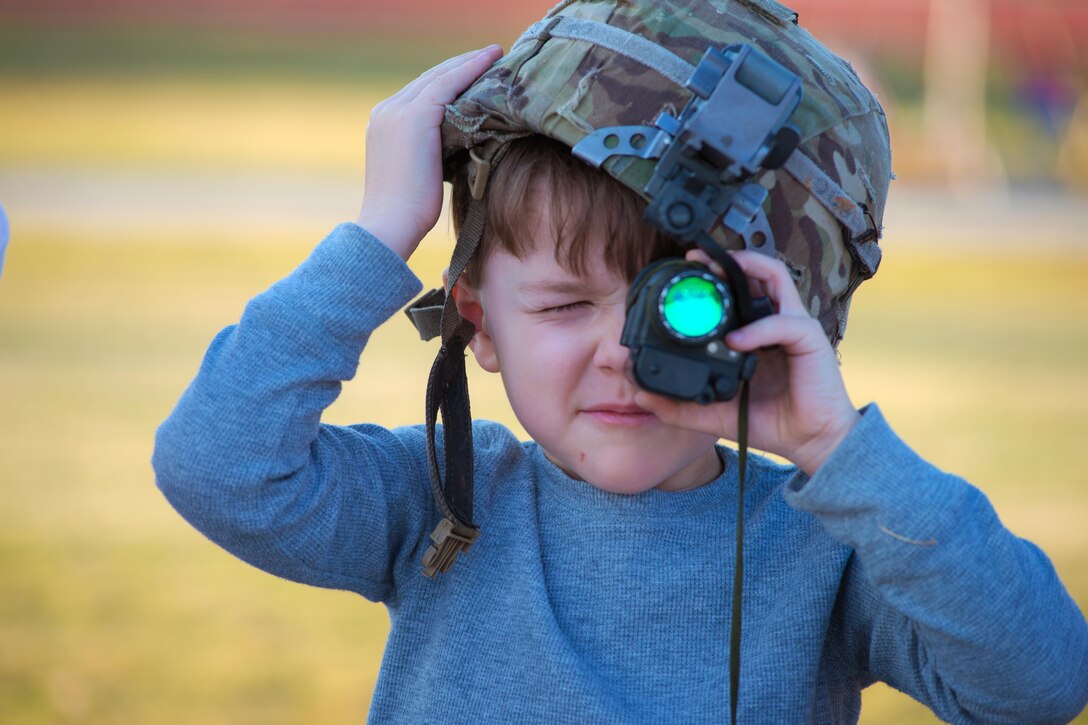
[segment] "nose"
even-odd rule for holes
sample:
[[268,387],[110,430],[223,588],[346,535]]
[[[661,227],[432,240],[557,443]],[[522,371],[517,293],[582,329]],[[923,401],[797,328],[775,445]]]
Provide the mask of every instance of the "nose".
[[623,305],[614,305],[602,312],[598,332],[598,337],[593,361],[597,367],[625,374],[630,367],[630,349],[620,344],[620,340],[625,319],[625,309]]

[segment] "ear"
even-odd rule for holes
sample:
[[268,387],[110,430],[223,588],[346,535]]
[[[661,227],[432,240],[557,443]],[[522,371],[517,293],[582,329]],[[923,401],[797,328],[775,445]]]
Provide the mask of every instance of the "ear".
[[460,279],[450,292],[453,296],[458,313],[475,327],[475,333],[468,346],[473,352],[480,367],[489,372],[495,373],[499,371],[499,367],[493,341],[488,331],[485,314],[479,291],[468,285]]

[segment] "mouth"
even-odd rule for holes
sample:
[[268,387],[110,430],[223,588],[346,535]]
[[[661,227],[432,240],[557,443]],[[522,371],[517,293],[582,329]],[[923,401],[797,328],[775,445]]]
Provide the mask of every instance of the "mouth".
[[608,403],[593,405],[580,411],[585,415],[595,421],[606,425],[635,428],[647,425],[657,420],[656,415],[638,406],[631,404],[617,404]]

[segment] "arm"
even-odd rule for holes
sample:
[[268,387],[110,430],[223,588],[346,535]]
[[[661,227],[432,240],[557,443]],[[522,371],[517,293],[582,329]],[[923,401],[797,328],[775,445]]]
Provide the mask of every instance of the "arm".
[[342,225],[326,239],[297,271],[248,304],[239,324],[223,331],[212,343],[196,377],[157,434],[153,463],[160,488],[179,512],[210,538],[247,561],[280,576],[312,584],[360,591],[371,598],[382,598],[389,579],[387,571],[397,543],[392,535],[409,510],[384,507],[407,499],[425,474],[410,454],[409,443],[375,427],[337,428],[320,425],[321,412],[339,395],[341,381],[353,377],[361,351],[371,331],[417,291],[420,285],[398,257],[356,225]]
[[[785,494],[791,505],[816,515],[833,538],[855,549],[860,570],[848,573],[846,611],[842,612],[850,643],[861,641],[858,667],[919,699],[944,719],[957,722],[1051,722],[1072,719],[1088,700],[1088,626],[1041,551],[1005,530],[983,494],[956,477],[944,474],[918,457],[890,431],[875,405],[860,416],[848,399],[835,356],[818,323],[807,314],[785,267],[773,259],[740,251],[734,256],[748,277],[763,287],[778,307],[778,312],[727,335],[726,342],[737,351],[759,351],[760,361],[752,385],[749,419],[752,445],[789,458],[800,469]],[[640,393],[636,401],[668,422],[736,439],[737,402],[700,406]]]
[[240,557],[270,572],[306,583],[355,590],[374,600],[389,597],[395,563],[412,554],[429,509],[422,435],[415,428],[391,432],[372,426],[341,428],[320,425],[321,412],[339,395],[341,381],[352,378],[370,332],[418,292],[419,284],[404,263],[437,219],[441,204],[441,162],[438,130],[443,108],[499,55],[495,47],[454,58],[432,69],[374,110],[369,128],[367,181],[360,220],[372,232],[351,224],[340,225],[293,274],[250,302],[239,324],[222,332],[213,342],[196,377],[157,434],[153,463],[160,488],[180,512],[201,531]]
[[816,515],[834,538],[855,549],[861,569],[847,585],[844,621],[859,641],[851,643],[861,670],[924,703],[948,722],[1069,722],[1088,700],[1088,626],[1045,555],[1035,546],[1014,536],[1002,525],[984,494],[960,479],[940,471],[920,458],[891,431],[877,407],[869,406],[856,427],[811,479],[798,472],[784,493],[790,505]]

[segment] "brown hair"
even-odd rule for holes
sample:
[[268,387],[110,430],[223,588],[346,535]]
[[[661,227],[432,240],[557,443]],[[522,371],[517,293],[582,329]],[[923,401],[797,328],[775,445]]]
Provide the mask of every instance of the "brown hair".
[[[547,200],[556,243],[555,258],[563,268],[578,276],[586,273],[592,248],[589,240],[597,233],[604,241],[604,259],[606,264],[630,281],[648,263],[664,257],[683,255],[683,247],[643,219],[646,203],[638,194],[603,172],[584,163],[572,155],[569,147],[541,135],[534,135],[511,142],[511,147],[488,181],[485,232],[479,247],[463,272],[464,281],[477,286],[481,284],[484,262],[495,249],[502,249],[520,259],[530,251],[531,229],[539,217],[539,204]],[[470,197],[466,166],[454,174],[451,204],[454,229],[459,232],[466,215]]]

